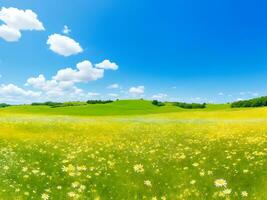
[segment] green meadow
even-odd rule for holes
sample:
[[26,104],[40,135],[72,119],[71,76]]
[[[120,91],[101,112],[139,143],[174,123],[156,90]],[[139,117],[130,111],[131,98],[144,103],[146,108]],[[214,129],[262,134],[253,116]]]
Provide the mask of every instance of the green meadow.
[[59,200],[70,199],[137,200],[141,199],[156,200],[170,200],[249,199],[263,200],[267,198],[267,108],[230,108],[230,105],[209,105],[204,109],[182,109],[169,104],[160,107],[152,105],[150,101],[140,100],[126,100],[100,105],[87,105],[52,108],[48,106],[35,106],[25,105],[0,108],[0,179],[0,199],[52,199]]

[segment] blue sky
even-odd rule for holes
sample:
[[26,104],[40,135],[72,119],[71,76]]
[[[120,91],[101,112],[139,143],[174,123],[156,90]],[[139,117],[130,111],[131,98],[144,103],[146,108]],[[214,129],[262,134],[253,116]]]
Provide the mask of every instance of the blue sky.
[[[15,25],[4,20],[0,20],[0,25],[5,25],[21,33],[21,37],[15,41],[8,41],[2,37],[0,31],[0,102],[20,103],[45,100],[82,100],[96,98],[142,98],[151,99],[156,98],[170,100],[220,102],[226,102],[241,99],[251,98],[267,94],[266,84],[267,70],[267,4],[263,1],[237,1],[233,0],[215,1],[197,1],[193,0],[167,1],[138,0],[134,1],[118,0],[78,0],[74,1],[34,0],[0,0],[1,9],[15,8],[23,12],[28,9],[36,14],[35,21],[42,23],[43,29],[40,24],[34,22],[34,28],[29,28],[28,20],[23,22],[19,16]],[[56,50],[51,50],[51,43],[47,45],[49,37],[57,34],[64,42],[66,37],[72,40],[71,45],[79,44],[80,50],[71,46],[70,56],[63,55],[65,51],[60,53]],[[86,60],[90,61],[92,70],[81,72],[77,71],[76,65]],[[65,24],[72,31],[67,34],[61,33]],[[67,72],[66,68],[72,68],[70,76],[66,78]],[[105,60],[109,62],[101,67],[96,67]],[[52,43],[59,46],[57,38],[53,38]],[[15,12],[8,10],[8,17],[12,16]],[[60,70],[64,73],[64,77],[57,74]],[[100,73],[96,78],[94,74],[87,74],[96,72]],[[21,22],[25,28],[17,28]],[[37,81],[43,81],[42,86],[38,85]],[[62,48],[69,49],[64,43]],[[114,88],[107,88],[114,83]],[[116,65],[118,69],[110,67]]]

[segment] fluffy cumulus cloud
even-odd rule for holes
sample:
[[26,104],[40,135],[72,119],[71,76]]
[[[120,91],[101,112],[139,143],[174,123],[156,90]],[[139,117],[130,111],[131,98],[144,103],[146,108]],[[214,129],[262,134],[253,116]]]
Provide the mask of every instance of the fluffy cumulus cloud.
[[1,85],[0,86],[0,100],[3,101],[11,103],[15,103],[21,101],[27,101],[27,99],[35,99],[41,96],[41,92],[37,92],[30,90],[26,90],[19,87],[13,84],[6,84],[8,85],[3,84]]
[[37,14],[31,10],[27,9],[28,10],[22,10],[15,8],[12,7],[8,8],[2,7],[0,11],[0,19],[3,23],[5,23],[0,26],[0,37],[9,42],[13,42],[18,41],[21,37],[21,31],[34,31],[32,30],[40,31],[45,30],[45,29],[41,21],[39,21]]
[[46,78],[42,74],[37,77],[32,77],[27,80],[26,85],[27,86],[31,86],[35,89],[42,91],[45,94],[52,97],[55,96],[61,96],[67,93],[79,94],[83,92],[83,91],[75,86],[73,82],[69,81],[58,81],[53,79],[51,80],[46,80]]
[[[77,87],[75,83],[86,83],[90,81],[95,81],[104,77],[105,69],[96,68],[90,61],[86,60],[81,62],[76,65],[76,69],[68,68],[62,69],[57,72],[52,78],[48,79],[42,74],[32,77],[28,78],[24,86],[29,88],[28,89],[24,89],[13,84],[4,84],[0,85],[0,102],[23,103],[30,103],[34,101],[65,101],[86,100],[92,98],[99,98],[101,94],[92,92],[87,92]],[[107,97],[115,97],[118,95],[112,94],[107,94]]]
[[58,81],[77,82],[85,82],[97,80],[103,77],[104,75],[104,70],[102,69],[95,68],[90,61],[86,60],[85,61],[78,63],[76,67],[78,69],[67,68],[60,70],[57,72],[56,76],[53,77],[53,79]]
[[49,46],[50,50],[60,55],[67,57],[73,55],[79,54],[79,53],[83,52],[83,49],[78,42],[71,38],[70,37],[59,34],[53,34],[48,37],[47,43]]
[[134,96],[138,96],[144,94],[145,88],[144,86],[138,86],[136,87],[131,87],[128,92],[130,92],[128,93]]
[[49,80],[46,79],[44,75],[40,74],[39,76],[35,77],[30,77],[27,81],[25,85],[31,87],[36,90],[41,91],[43,99],[50,100],[57,100],[61,101],[72,100],[81,100],[81,99],[85,100],[89,98],[97,98],[101,94],[92,92],[87,93],[75,85],[77,83],[86,83],[90,81],[94,81],[103,78],[105,69],[96,68],[90,61],[86,60],[81,62],[76,65],[76,69],[68,68],[62,69],[57,72],[55,76],[54,76]]
[[105,70],[109,69],[112,70],[116,70],[118,69],[118,65],[117,64],[106,59],[107,60],[102,61],[102,62],[95,65],[97,68],[102,69],[107,69]]
[[157,100],[161,100],[167,98],[168,96],[169,95],[162,93],[158,93],[160,94],[153,95],[152,98],[153,99]]

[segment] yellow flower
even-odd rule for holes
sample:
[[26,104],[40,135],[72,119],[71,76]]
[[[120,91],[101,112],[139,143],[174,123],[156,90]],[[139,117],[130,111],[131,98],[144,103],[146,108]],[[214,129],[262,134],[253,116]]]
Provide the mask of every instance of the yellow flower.
[[249,194],[245,191],[242,191],[241,194],[242,197],[247,197],[248,195]]
[[216,187],[226,187],[227,186],[227,182],[223,179],[217,179],[217,181],[216,179],[214,183]]
[[48,200],[49,199],[49,195],[45,193],[44,192],[41,196],[42,199],[44,200]]
[[147,180],[145,180],[144,183],[144,185],[148,187],[152,187],[152,185],[151,181]]
[[134,171],[138,173],[140,173],[144,172],[144,168],[142,164],[138,164],[134,165]]

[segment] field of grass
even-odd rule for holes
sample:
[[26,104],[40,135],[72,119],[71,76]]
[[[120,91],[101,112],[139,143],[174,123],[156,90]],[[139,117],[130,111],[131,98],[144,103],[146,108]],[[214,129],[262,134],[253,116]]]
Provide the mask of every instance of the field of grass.
[[210,105],[204,110],[185,110],[171,106],[157,107],[146,101],[119,101],[111,104],[56,108],[51,108],[44,106],[17,106],[0,109],[0,179],[0,199],[41,199],[45,200],[82,199],[124,200],[145,199],[152,200],[177,199],[196,200],[219,199],[267,199],[267,108],[232,109],[227,105]]
[[[159,113],[168,113],[172,112],[187,111],[184,109],[171,105],[171,103],[167,103],[166,106],[162,106],[158,107],[159,106],[152,105],[151,101],[141,100],[122,100],[120,101],[116,101],[112,103],[106,104],[92,104],[77,106],[60,107],[52,108],[48,106],[37,106],[25,105],[13,106],[5,108],[2,108],[0,114],[7,113],[35,114],[56,115],[65,115],[88,116],[102,116],[113,115],[111,116],[118,115],[131,115]],[[209,105],[205,110],[214,110],[226,109],[226,108],[230,109],[230,105]]]

